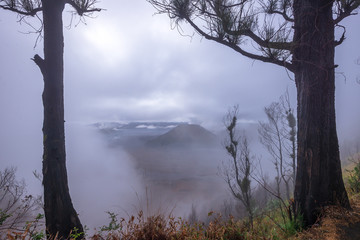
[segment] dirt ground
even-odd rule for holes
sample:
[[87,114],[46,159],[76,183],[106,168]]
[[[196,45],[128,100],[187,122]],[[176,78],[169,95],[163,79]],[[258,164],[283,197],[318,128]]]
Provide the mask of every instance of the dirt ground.
[[322,219],[316,224],[311,228],[299,234],[292,240],[360,240],[360,195],[356,195],[351,197],[350,201],[351,203],[352,211],[347,210],[339,207],[332,206],[324,209],[324,214]]

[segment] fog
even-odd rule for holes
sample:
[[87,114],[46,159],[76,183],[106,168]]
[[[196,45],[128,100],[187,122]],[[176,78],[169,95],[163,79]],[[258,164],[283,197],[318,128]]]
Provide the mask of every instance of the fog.
[[76,123],[67,124],[66,130],[67,164],[70,191],[74,206],[78,213],[83,224],[91,229],[105,225],[109,222],[107,211],[113,212],[124,218],[137,214],[141,209],[146,215],[157,214],[171,214],[178,217],[188,218],[192,205],[196,206],[199,216],[205,216],[209,210],[219,210],[224,200],[230,197],[223,180],[218,174],[218,166],[224,159],[224,154],[219,144],[215,149],[192,146],[168,148],[158,147],[150,147],[140,143],[135,139],[125,139],[128,144],[111,143],[112,139],[93,126]]
[[[141,209],[147,217],[153,214],[164,214],[187,219],[194,205],[199,220],[206,221],[208,211],[224,212],[224,205],[234,200],[225,182],[220,168],[229,160],[222,143],[224,136],[223,129],[219,129],[218,135],[211,133],[197,125],[188,125],[193,132],[183,135],[187,132],[174,132],[174,123],[167,123],[172,127],[159,130],[155,124],[145,122],[136,124],[131,123],[132,127],[118,128],[125,123],[102,123],[98,125],[67,124],[67,161],[70,191],[75,207],[78,212],[83,223],[91,229],[102,226],[108,223],[107,211],[114,212],[120,217],[127,217],[138,214]],[[252,155],[256,155],[254,159],[255,166],[260,162],[267,175],[272,179],[275,175],[271,172],[274,167],[269,159],[262,156],[265,152],[256,140],[257,124],[240,124],[242,134],[248,136]],[[147,131],[145,126],[150,126]],[[166,135],[171,132],[172,136]],[[213,141],[208,139],[213,137]]]
[[[179,216],[187,216],[193,203],[203,213],[223,202],[218,196],[230,196],[222,179],[217,174],[217,167],[224,159],[224,153],[199,150],[191,152],[176,150],[164,152],[141,148],[133,150],[132,154],[121,145],[111,146],[102,133],[90,125],[97,122],[117,121],[121,122],[142,121],[180,121],[198,123],[215,133],[223,129],[222,119],[230,105],[239,104],[242,128],[247,129],[253,152],[265,162],[263,168],[272,171],[269,157],[259,143],[256,128],[257,122],[265,119],[264,108],[289,89],[292,105],[296,107],[296,91],[294,82],[285,70],[279,67],[247,59],[229,49],[196,36],[188,37],[181,36],[176,30],[172,30],[167,16],[152,15],[155,11],[146,1],[117,1],[100,1],[99,7],[108,9],[97,14],[95,18],[86,20],[86,24],[72,25],[71,30],[65,30],[65,116],[68,178],[72,199],[83,223],[92,228],[109,223],[105,211],[112,211],[122,216],[134,214],[141,208],[146,209],[147,203],[152,202],[151,211],[170,211]],[[17,15],[1,10],[0,21],[0,30],[2,34],[0,74],[0,157],[1,167],[16,166],[18,177],[26,180],[29,193],[41,194],[42,184],[32,175],[34,170],[41,172],[42,156],[42,116],[43,112],[41,98],[43,84],[40,72],[37,67],[30,59],[36,53],[42,55],[42,40],[36,44],[36,34],[25,34],[32,30],[28,25],[18,23]],[[359,119],[360,85],[356,81],[360,73],[360,66],[355,63],[359,56],[360,33],[358,27],[360,16],[355,16],[345,20],[347,40],[336,50],[336,64],[340,64],[336,71],[336,104],[338,133],[340,144],[357,141],[360,137]],[[175,188],[167,186],[164,181],[154,182],[154,178],[144,171],[145,165],[149,170],[159,166],[163,171],[181,173],[188,179],[192,176],[204,176],[194,188],[181,193],[181,187]],[[154,159],[150,165],[135,158],[141,149]],[[71,22],[71,15],[65,10],[64,15],[65,26]],[[170,156],[166,163],[155,157],[162,154],[163,158]],[[192,29],[185,25],[186,34],[193,35]],[[216,191],[208,190],[209,185],[216,186]]]
[[120,149],[111,149],[106,146],[106,142],[102,140],[101,136],[95,129],[85,125],[77,124],[70,124],[67,128],[67,165],[70,190],[74,205],[83,223],[89,227],[99,227],[108,223],[106,211],[121,213],[125,211],[131,211],[132,206],[137,200],[136,194],[142,195],[143,187],[143,183],[140,176],[136,172],[133,163],[128,155]]

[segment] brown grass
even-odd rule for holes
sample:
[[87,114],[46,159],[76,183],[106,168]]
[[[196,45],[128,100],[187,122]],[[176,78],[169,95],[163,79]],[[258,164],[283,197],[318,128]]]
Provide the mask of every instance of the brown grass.
[[[202,223],[189,224],[185,219],[162,215],[151,216],[147,217],[140,211],[137,217],[132,216],[127,220],[121,218],[117,230],[105,231],[100,231],[90,238],[93,240],[191,240],[279,240],[287,239],[296,240],[360,240],[360,194],[351,196],[351,205],[353,209],[349,210],[336,206],[332,206],[326,207],[323,211],[322,218],[312,228],[297,234],[293,237],[289,237],[268,218],[264,216],[255,219],[253,228],[250,227],[246,220],[236,220],[232,218],[225,220],[219,214],[213,213],[209,213],[210,222],[206,225]],[[31,239],[29,236],[29,227],[23,232],[8,232],[7,239],[19,239],[24,240]]]
[[330,206],[324,209],[323,213],[323,217],[318,221],[320,222],[309,229],[300,233],[296,236],[291,239],[294,240],[356,240],[360,240],[360,195],[355,195],[351,197],[350,203],[351,201],[352,210],[348,210],[337,206]]
[[224,239],[239,240],[262,240],[283,239],[279,233],[280,230],[269,221],[260,218],[255,220],[254,228],[251,230],[246,221],[237,221],[232,218],[228,220],[223,220],[220,214],[209,213],[209,215],[212,219],[208,225],[201,223],[190,224],[186,221],[180,218],[176,219],[172,217],[156,216],[146,218],[145,219],[141,211],[137,217],[138,218],[132,217],[126,222],[123,218],[121,221],[119,230],[107,232],[100,232],[94,235],[91,239],[94,240],[118,240],[122,239],[127,240],[220,240]]
[[[360,240],[360,194],[350,195],[350,202],[353,210],[344,209],[338,206],[329,206],[324,208],[318,222],[310,228],[291,237],[287,236],[290,234],[282,230],[284,227],[273,221],[278,213],[274,211],[274,219],[264,216],[260,216],[254,219],[253,227],[251,227],[246,220],[236,220],[232,218],[226,220],[219,214],[213,212],[209,213],[209,224],[199,223],[191,224],[187,221],[181,218],[175,218],[170,215],[159,214],[151,216],[146,216],[141,210],[136,217],[132,216],[127,220],[123,218],[116,224],[116,228],[105,231],[99,231],[89,239],[96,240],[199,240],[283,240],[287,239],[296,240]],[[19,239],[24,240],[31,239],[30,234],[36,230],[31,228],[32,224],[28,224],[24,231],[9,231],[7,234],[7,239]]]

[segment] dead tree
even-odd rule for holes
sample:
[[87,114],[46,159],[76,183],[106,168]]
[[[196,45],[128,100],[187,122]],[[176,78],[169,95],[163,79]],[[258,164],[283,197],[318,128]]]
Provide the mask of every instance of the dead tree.
[[294,113],[294,111],[290,103],[289,94],[287,90],[280,98],[280,102],[282,105],[283,110],[285,118],[282,123],[285,129],[285,134],[284,136],[287,141],[285,141],[285,149],[287,153],[287,156],[289,156],[291,161],[289,165],[290,165],[292,175],[293,189],[295,189],[296,173],[296,151],[297,151],[296,147],[297,143],[296,133],[296,125],[297,127],[296,119]]
[[272,157],[275,168],[277,174],[275,178],[277,186],[277,195],[281,197],[281,183],[284,183],[286,188],[286,198],[289,199],[290,198],[289,177],[289,172],[285,156],[284,137],[285,131],[282,121],[285,116],[283,114],[280,103],[275,102],[264,108],[267,118],[267,122],[259,122],[259,126],[258,130],[260,137],[260,141],[266,148]]
[[293,191],[294,187],[296,171],[296,121],[290,103],[288,92],[287,92],[281,96],[279,102],[274,102],[264,109],[267,118],[266,122],[260,120],[258,131],[260,137],[260,141],[271,155],[276,171],[276,175],[275,179],[277,187],[276,188],[276,194],[281,198],[281,185],[284,184],[286,192],[286,199],[290,199],[291,195],[291,191]]
[[228,162],[223,164],[222,172],[225,180],[233,196],[241,202],[245,208],[249,218],[250,224],[252,228],[254,215],[255,203],[252,193],[251,179],[251,175],[254,165],[254,160],[250,153],[248,142],[246,136],[240,137],[237,129],[238,111],[238,107],[236,106],[231,111],[230,109],[224,121],[227,133],[227,137],[224,142],[224,146],[227,152],[230,157]]

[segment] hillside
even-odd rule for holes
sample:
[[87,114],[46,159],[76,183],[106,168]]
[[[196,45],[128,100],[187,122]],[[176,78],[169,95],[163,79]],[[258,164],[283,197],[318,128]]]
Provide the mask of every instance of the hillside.
[[161,147],[166,147],[164,146],[173,147],[188,147],[192,146],[201,147],[201,146],[205,147],[209,147],[213,146],[218,143],[217,138],[215,135],[199,125],[191,124],[181,124],[164,134],[156,137],[148,142],[148,146]]
[[[99,123],[94,125],[102,134],[108,146],[113,150],[123,152],[128,158],[141,182],[147,190],[154,205],[160,205],[164,202],[171,207],[177,206],[173,213],[178,216],[184,216],[188,215],[192,205],[201,203],[201,208],[199,205],[198,215],[202,214],[206,217],[208,209],[213,208],[220,208],[223,203],[223,199],[228,197],[226,186],[224,180],[218,176],[218,167],[225,158],[226,160],[226,155],[217,136],[199,125],[185,123],[183,122],[143,122],[115,123],[111,122],[109,123]],[[153,207],[155,210],[158,206]]]

